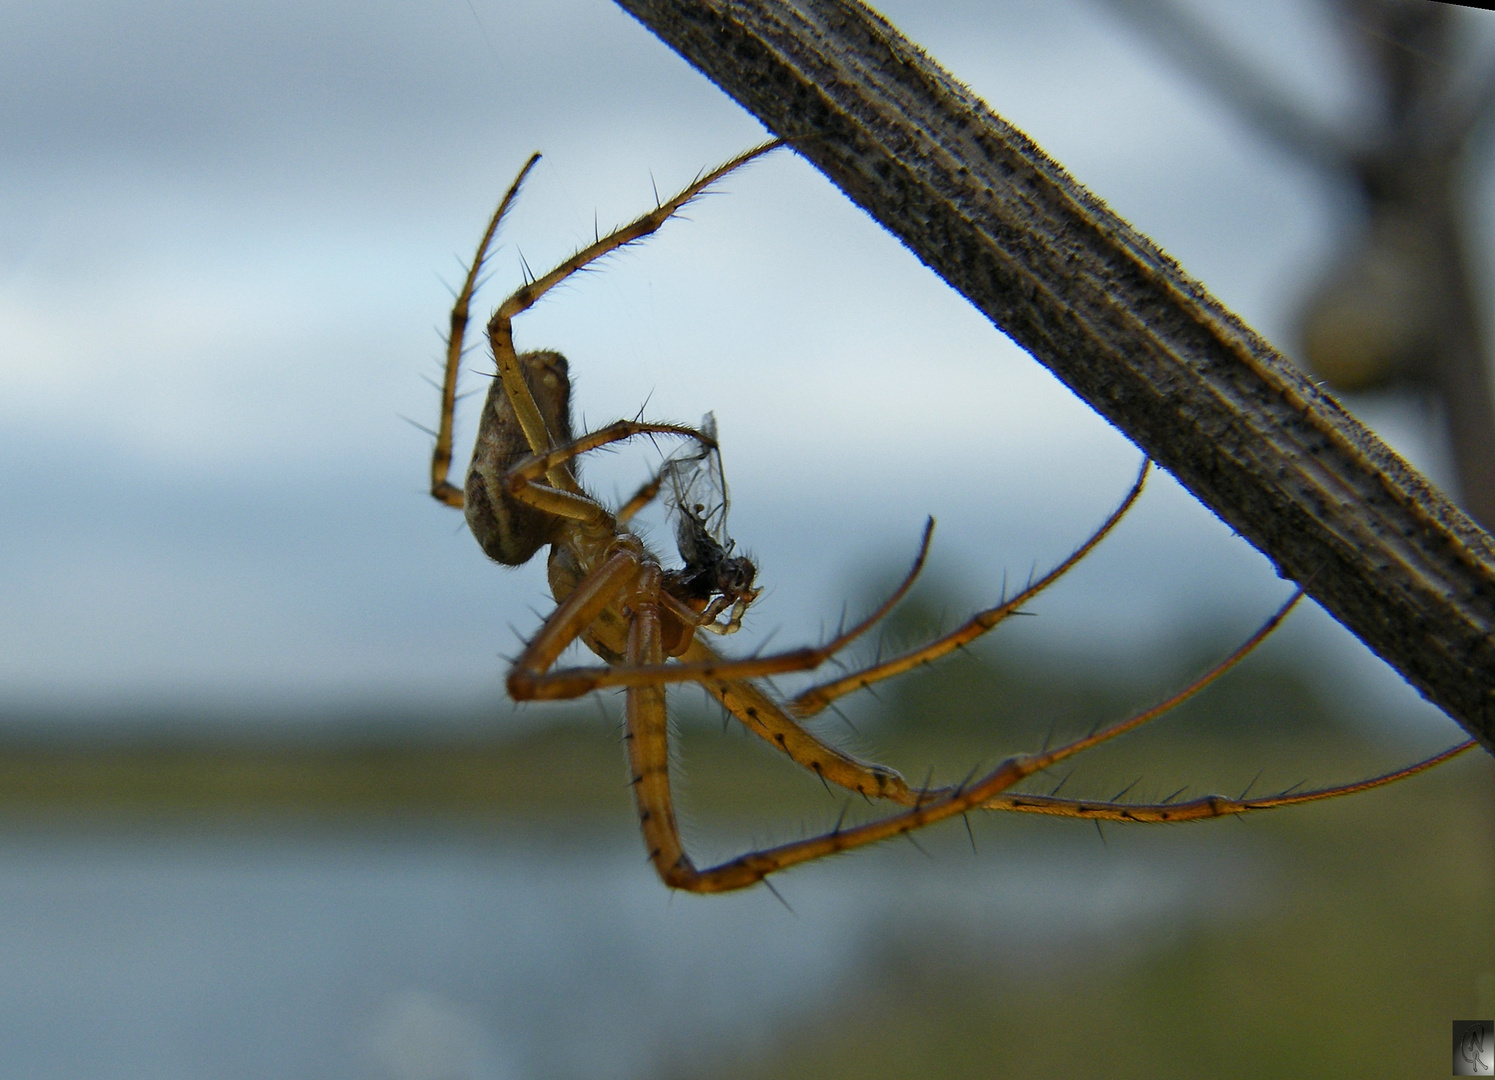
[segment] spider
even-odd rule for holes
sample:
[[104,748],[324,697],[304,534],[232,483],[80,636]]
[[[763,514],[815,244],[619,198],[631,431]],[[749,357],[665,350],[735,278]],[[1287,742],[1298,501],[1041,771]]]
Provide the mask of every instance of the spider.
[[[932,661],[986,633],[1074,566],[1110,532],[1142,492],[1148,461],[1120,505],[1072,555],[1019,592],[934,641],[780,701],[757,680],[815,669],[878,624],[910,589],[928,554],[934,520],[927,523],[914,565],[898,587],[869,616],[820,645],[740,659],[723,658],[705,637],[733,633],[758,594],[755,565],[725,538],[725,492],[714,422],[709,418],[699,427],[625,419],[579,436],[571,429],[568,361],[556,351],[515,352],[512,323],[550,290],[604,256],[650,235],[714,182],[782,144],[770,141],[702,174],[672,198],[573,254],[547,273],[529,279],[500,304],[486,327],[497,371],[484,403],[464,488],[449,483],[458,372],[472,297],[493,237],[540,154],[529,157],[488,222],[451,313],[438,429],[431,465],[431,495],[464,512],[470,531],[490,558],[507,565],[525,564],[548,544],[547,575],[557,605],[511,666],[506,687],[515,700],[571,699],[608,686],[626,688],[626,742],[638,815],[650,860],[666,886],[707,894],[749,887],[788,867],[899,835],[977,810],[1001,810],[1133,822],[1178,822],[1317,800],[1374,787],[1434,766],[1473,742],[1396,772],[1348,785],[1255,798],[1218,796],[1148,805],[1084,800],[1014,792],[1019,781],[1152,720],[1234,667],[1287,616],[1300,591],[1238,650],[1164,702],[1064,745],[1014,756],[953,786],[915,788],[892,768],[862,761],[817,737],[801,723],[842,696]],[[698,683],[743,725],[826,782],[899,807],[886,817],[739,856],[714,867],[698,868],[686,854],[678,831],[668,772],[666,687],[679,682]],[[614,512],[581,486],[577,466],[586,453],[641,436],[679,438],[685,443],[632,498]],[[683,568],[667,570],[628,525],[669,484]],[[562,651],[579,638],[603,664],[555,668]],[[719,507],[691,495],[704,470],[708,489],[721,486]]]

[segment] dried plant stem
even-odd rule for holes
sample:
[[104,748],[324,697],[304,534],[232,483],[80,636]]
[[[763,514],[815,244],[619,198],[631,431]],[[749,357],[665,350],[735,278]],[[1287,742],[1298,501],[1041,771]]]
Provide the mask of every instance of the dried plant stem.
[[854,0],[617,0],[626,9],[794,147],[986,315],[1178,479],[1488,749],[1495,750],[1495,543],[1433,487],[1142,236],[886,22]]

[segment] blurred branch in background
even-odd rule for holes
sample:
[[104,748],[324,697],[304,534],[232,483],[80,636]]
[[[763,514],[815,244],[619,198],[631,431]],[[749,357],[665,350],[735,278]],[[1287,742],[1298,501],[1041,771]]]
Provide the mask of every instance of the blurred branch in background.
[[1488,528],[1495,524],[1495,405],[1489,383],[1489,362],[1468,239],[1472,235],[1466,198],[1471,158],[1488,132],[1495,99],[1495,56],[1466,57],[1465,13],[1428,0],[1312,0],[1328,8],[1356,74],[1361,97],[1359,130],[1345,130],[1322,121],[1260,74],[1177,0],[1100,0],[1139,28],[1177,64],[1236,111],[1248,125],[1286,152],[1341,182],[1360,207],[1357,223],[1300,313],[1301,355],[1307,366],[1333,389],[1346,392],[1388,389],[1433,400],[1447,426],[1462,507]]
[[1495,753],[1495,549],[1490,538],[1385,445],[1161,252],[888,23],[854,0],[617,0],[622,6],[780,136],[1091,406],[1121,429],[1403,676]]

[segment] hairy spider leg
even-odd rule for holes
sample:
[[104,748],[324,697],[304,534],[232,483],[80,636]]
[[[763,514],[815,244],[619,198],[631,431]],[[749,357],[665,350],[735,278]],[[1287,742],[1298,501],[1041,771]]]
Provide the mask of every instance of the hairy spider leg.
[[[656,208],[581,249],[546,274],[520,287],[500,305],[488,324],[488,332],[499,374],[525,435],[534,453],[540,455],[551,449],[553,443],[522,375],[513,344],[512,319],[530,307],[551,289],[599,258],[654,233],[672,216],[710,185],[748,162],[783,144],[775,140],[741,154],[702,176]],[[556,469],[549,476],[553,486],[580,491],[574,480],[562,470]]]
[[[905,834],[978,809],[997,806],[1004,791],[1065,756],[1062,748],[1054,753],[1011,757],[977,781],[929,795],[904,812],[858,826],[835,829],[817,836],[771,848],[754,851],[705,870],[697,870],[681,852],[673,864],[667,863],[664,846],[647,833],[659,874],[669,886],[710,894],[750,887],[771,874],[793,866]],[[1197,812],[1179,812],[1168,818],[1130,813],[1134,808],[1122,807],[1129,813],[1115,815],[1115,819],[1144,822],[1214,817],[1346,795],[1389,784],[1432,767],[1473,747],[1473,739],[1416,765],[1351,785],[1262,799],[1228,800],[1217,796],[1197,801]],[[647,815],[646,828],[653,823],[660,805],[639,796],[640,817]],[[640,725],[630,727],[631,744],[653,730]],[[1168,808],[1135,808],[1184,811],[1194,804],[1181,804]],[[1077,816],[1102,817],[1097,812]],[[673,825],[673,815],[667,814],[667,824]],[[679,850],[677,831],[673,852]]]
[[642,435],[671,435],[695,439],[707,446],[715,446],[708,438],[696,429],[684,425],[621,420],[591,432],[555,449],[537,454],[521,462],[504,475],[502,483],[506,493],[537,508],[564,518],[589,523],[607,522],[611,526],[616,520],[600,503],[583,493],[560,489],[541,481],[542,476],[548,481],[557,474],[570,478],[570,472],[560,467],[585,452]]
[[[665,221],[712,184],[740,166],[782,145],[777,139],[739,155],[694,181],[671,199],[580,250],[550,272],[523,285],[500,305],[487,326],[498,372],[532,453],[543,454],[554,444],[525,380],[513,344],[511,320],[537,302],[545,293],[593,261],[655,232]],[[452,310],[442,390],[441,418],[432,463],[432,495],[449,506],[463,508],[463,491],[448,482],[452,451],[452,434],[459,369],[471,301],[484,262],[499,225],[540,156],[537,152],[529,158],[504,196],[483,235]],[[582,494],[574,479],[560,470],[549,476],[552,487]]]
[[988,800],[980,809],[1035,813],[1056,816],[1139,823],[1178,823],[1275,808],[1362,792],[1407,778],[1432,768],[1473,748],[1478,743],[1472,739],[1401,769],[1345,785],[1252,798],[1234,798],[1213,794],[1187,801],[1146,804],[1128,804],[1061,799],[1043,795],[1003,794]]
[[[788,714],[782,705],[756,683],[749,680],[702,681],[703,688],[750,731],[823,780],[870,798],[886,799],[901,804],[910,804],[914,798],[912,790],[898,771],[887,766],[862,761],[820,739]],[[720,664],[724,662],[705,641],[694,637],[681,656],[682,662],[701,665]]]
[[[1181,822],[1325,799],[1367,790],[1422,772],[1474,746],[1474,739],[1412,765],[1370,779],[1308,791],[1250,798],[1230,798],[1214,794],[1181,803],[1140,804],[1072,799],[1041,795],[1001,794],[983,804],[981,809],[1037,813],[1050,815],[1145,823]],[[1301,588],[1246,642],[1179,691],[1148,708],[1088,736],[1069,743],[1047,762],[1045,768],[1139,727],[1173,710],[1238,665],[1280,625],[1304,595]]]
[[982,636],[1012,615],[1064,575],[1091,552],[1117,525],[1141,495],[1151,466],[1151,459],[1145,458],[1133,485],[1123,500],[1098,529],[1066,558],[1043,576],[997,606],[978,612],[958,628],[905,654],[885,660],[839,678],[807,688],[788,703],[788,711],[800,718],[812,717],[841,697],[938,659]]
[[526,176],[542,156],[536,152],[526,162],[499,203],[483,235],[451,312],[441,396],[441,415],[431,466],[431,494],[441,502],[458,509],[464,507],[464,491],[448,482],[452,453],[453,429],[459,365],[469,318],[469,305],[489,247],[500,223],[516,196]]
[[[683,850],[674,813],[668,778],[668,754],[664,688],[658,684],[628,688],[628,738],[636,800],[650,858],[663,881],[669,886],[703,894],[746,888],[788,867],[908,833],[977,809],[1013,809],[1136,822],[1172,822],[1227,815],[1346,795],[1388,784],[1430,768],[1473,747],[1473,740],[1409,767],[1348,785],[1252,799],[1210,796],[1187,803],[1146,806],[1005,795],[1015,784],[1065,759],[1122,734],[1159,715],[1228,670],[1275,628],[1299,596],[1295,597],[1243,647],[1180,694],[1156,707],[1081,739],[1044,753],[1012,756],[975,782],[918,793],[907,811],[861,825],[835,829],[808,839],[748,853],[708,869],[697,869]],[[660,660],[657,644],[644,632],[630,638],[629,663],[648,667]]]
[[619,524],[626,524],[657,498],[662,488],[664,480],[669,472],[670,463],[666,460],[647,482],[641,485],[634,495],[621,505],[614,515]]
[[[676,472],[682,463],[672,454],[660,466],[647,481],[640,486],[633,496],[621,505],[615,515],[620,524],[625,524],[656,499],[662,489],[666,479]],[[701,434],[712,441],[702,443],[704,454],[716,448],[714,424],[710,433],[702,429]]]

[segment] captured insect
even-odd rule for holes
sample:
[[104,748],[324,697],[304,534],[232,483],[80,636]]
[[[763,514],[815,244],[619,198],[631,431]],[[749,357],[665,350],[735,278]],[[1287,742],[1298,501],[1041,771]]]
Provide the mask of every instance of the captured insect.
[[[732,554],[736,544],[726,533],[727,489],[718,445],[714,415],[709,413],[703,419],[700,431],[712,444],[699,450],[679,452],[666,462],[659,475],[667,478],[671,491],[668,503],[676,519],[677,550],[684,564],[678,583],[691,600],[707,601],[702,629],[721,634],[736,632],[748,607],[762,591],[752,587],[757,568],[748,557]],[[727,623],[716,623],[716,616],[730,607],[732,611]]]
[[[570,699],[607,687],[626,688],[626,738],[636,804],[649,858],[667,886],[708,894],[751,886],[788,867],[909,832],[978,810],[1004,810],[1119,821],[1178,822],[1319,800],[1379,786],[1428,768],[1472,746],[1472,741],[1410,767],[1350,785],[1251,798],[1214,796],[1156,804],[1092,801],[1018,792],[1019,782],[1164,714],[1232,668],[1286,617],[1297,595],[1235,652],[1166,701],[1062,746],[1012,757],[953,786],[916,788],[891,768],[862,761],[816,736],[801,722],[845,695],[937,659],[990,631],[1077,564],[1109,533],[1140,495],[1150,464],[1144,462],[1133,487],[1110,517],[1068,558],[1018,593],[911,652],[811,687],[789,701],[780,701],[758,680],[818,668],[878,624],[908,592],[927,558],[934,521],[927,525],[913,566],[900,585],[869,616],[820,645],[738,659],[719,656],[707,640],[737,631],[759,594],[756,567],[726,534],[727,494],[715,424],[709,414],[700,427],[625,419],[579,435],[572,430],[568,360],[554,351],[516,352],[511,323],[557,285],[597,260],[653,233],[705,189],[734,170],[782,145],[775,141],[745,152],[697,179],[672,198],[578,251],[552,270],[523,284],[501,303],[486,327],[498,373],[485,399],[464,488],[449,483],[458,372],[474,289],[497,230],[539,155],[525,163],[487,225],[451,313],[439,423],[431,466],[431,495],[462,511],[482,550],[499,563],[520,566],[548,546],[547,575],[556,605],[507,673],[507,689],[515,700]],[[673,806],[668,767],[666,689],[680,682],[698,683],[743,725],[826,782],[899,808],[885,817],[739,856],[714,867],[697,868],[683,849]],[[642,436],[680,438],[681,445],[631,499],[612,511],[578,481],[585,454]],[[682,568],[668,570],[628,524],[663,491],[675,520]],[[603,664],[556,668],[561,653],[578,638]]]

